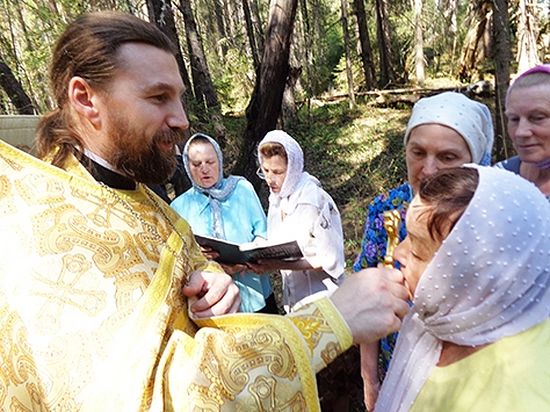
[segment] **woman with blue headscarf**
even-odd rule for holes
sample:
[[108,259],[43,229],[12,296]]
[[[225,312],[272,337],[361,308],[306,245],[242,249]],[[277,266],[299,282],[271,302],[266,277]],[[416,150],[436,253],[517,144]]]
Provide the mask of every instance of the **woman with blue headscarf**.
[[[191,225],[193,233],[222,239],[237,243],[245,243],[253,241],[258,237],[265,239],[267,229],[266,216],[257,195],[250,182],[239,176],[223,177],[223,158],[221,150],[217,142],[205,134],[197,133],[190,138],[186,144],[182,155],[185,168],[193,187],[178,197],[171,203],[171,207]],[[231,274],[240,291],[242,312],[278,313],[270,283],[269,276],[253,273],[245,265],[222,265],[227,273]]]

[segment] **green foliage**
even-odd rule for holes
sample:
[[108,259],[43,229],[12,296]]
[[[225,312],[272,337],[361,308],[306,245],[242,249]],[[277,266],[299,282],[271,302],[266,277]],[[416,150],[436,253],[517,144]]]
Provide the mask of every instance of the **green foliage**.
[[334,76],[333,72],[338,65],[340,59],[344,53],[344,47],[342,37],[342,30],[338,20],[332,24],[328,24],[325,38],[322,47],[324,51],[314,63],[314,66],[318,66],[318,74],[319,78],[318,85],[318,89],[313,91],[319,93],[324,91],[333,84]]
[[[334,87],[335,70],[344,51],[340,18],[340,2],[325,0],[307,1],[308,14],[309,20],[308,27],[305,26],[300,8],[295,25],[293,44],[293,54],[296,60],[293,64],[302,66],[302,84],[305,97],[309,98],[320,95]],[[309,57],[309,62],[306,61],[306,50]]]
[[[245,110],[253,90],[255,77],[253,68],[251,64],[251,59],[245,55],[234,49],[230,49],[225,56],[226,65],[211,65],[211,73],[216,90],[224,112],[235,112],[239,113]],[[228,71],[226,67],[232,68]]]
[[304,111],[299,114],[300,121],[290,133],[298,140],[304,149],[306,170],[319,178],[325,188],[333,197],[341,212],[346,242],[346,254],[349,264],[357,254],[362,235],[366,207],[375,195],[406,180],[406,171],[403,153],[402,137],[410,109],[390,109],[373,107],[367,102],[359,102],[355,110],[349,109],[347,100],[336,103],[324,105],[313,109],[309,118]]

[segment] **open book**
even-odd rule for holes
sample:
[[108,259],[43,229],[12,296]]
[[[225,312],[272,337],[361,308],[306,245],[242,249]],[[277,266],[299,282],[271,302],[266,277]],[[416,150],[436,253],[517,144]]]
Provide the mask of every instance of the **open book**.
[[278,244],[271,244],[267,243],[262,245],[255,245],[251,243],[238,244],[225,240],[218,239],[206,236],[195,235],[195,239],[199,245],[211,248],[220,254],[216,260],[221,263],[232,264],[243,264],[248,262],[252,263],[262,259],[272,259],[295,260],[304,257],[296,241],[292,241]]

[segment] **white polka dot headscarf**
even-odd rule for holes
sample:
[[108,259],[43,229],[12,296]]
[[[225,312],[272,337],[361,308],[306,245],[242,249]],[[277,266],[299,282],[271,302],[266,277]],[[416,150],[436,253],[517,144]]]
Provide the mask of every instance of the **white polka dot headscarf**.
[[470,99],[461,93],[451,92],[446,92],[420,99],[414,106],[407,127],[404,138],[404,144],[406,145],[412,129],[418,126],[428,124],[439,124],[451,128],[461,135],[467,144],[471,154],[473,163],[485,165],[490,165],[494,134],[491,113],[486,105]]
[[550,315],[550,204],[543,194],[530,182],[506,170],[467,164],[479,170],[479,184],[470,203],[421,276],[415,292],[414,306],[404,320],[394,354],[376,406],[376,411],[405,411],[410,408],[439,358],[443,341],[469,346],[491,343],[520,333],[546,320]]

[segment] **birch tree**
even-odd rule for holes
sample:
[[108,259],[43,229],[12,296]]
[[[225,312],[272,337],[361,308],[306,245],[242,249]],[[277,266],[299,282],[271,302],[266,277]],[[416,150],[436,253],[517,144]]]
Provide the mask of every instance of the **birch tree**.
[[535,16],[535,9],[532,2],[529,2],[525,0],[519,0],[518,21],[518,26],[516,35],[517,39],[517,55],[516,60],[518,63],[518,74],[540,63],[540,60],[537,53],[537,45],[538,29],[537,20]]
[[423,38],[422,15],[422,0],[414,0],[415,31],[415,67],[416,81],[418,85],[422,87],[424,84],[425,79],[424,62],[424,43]]

